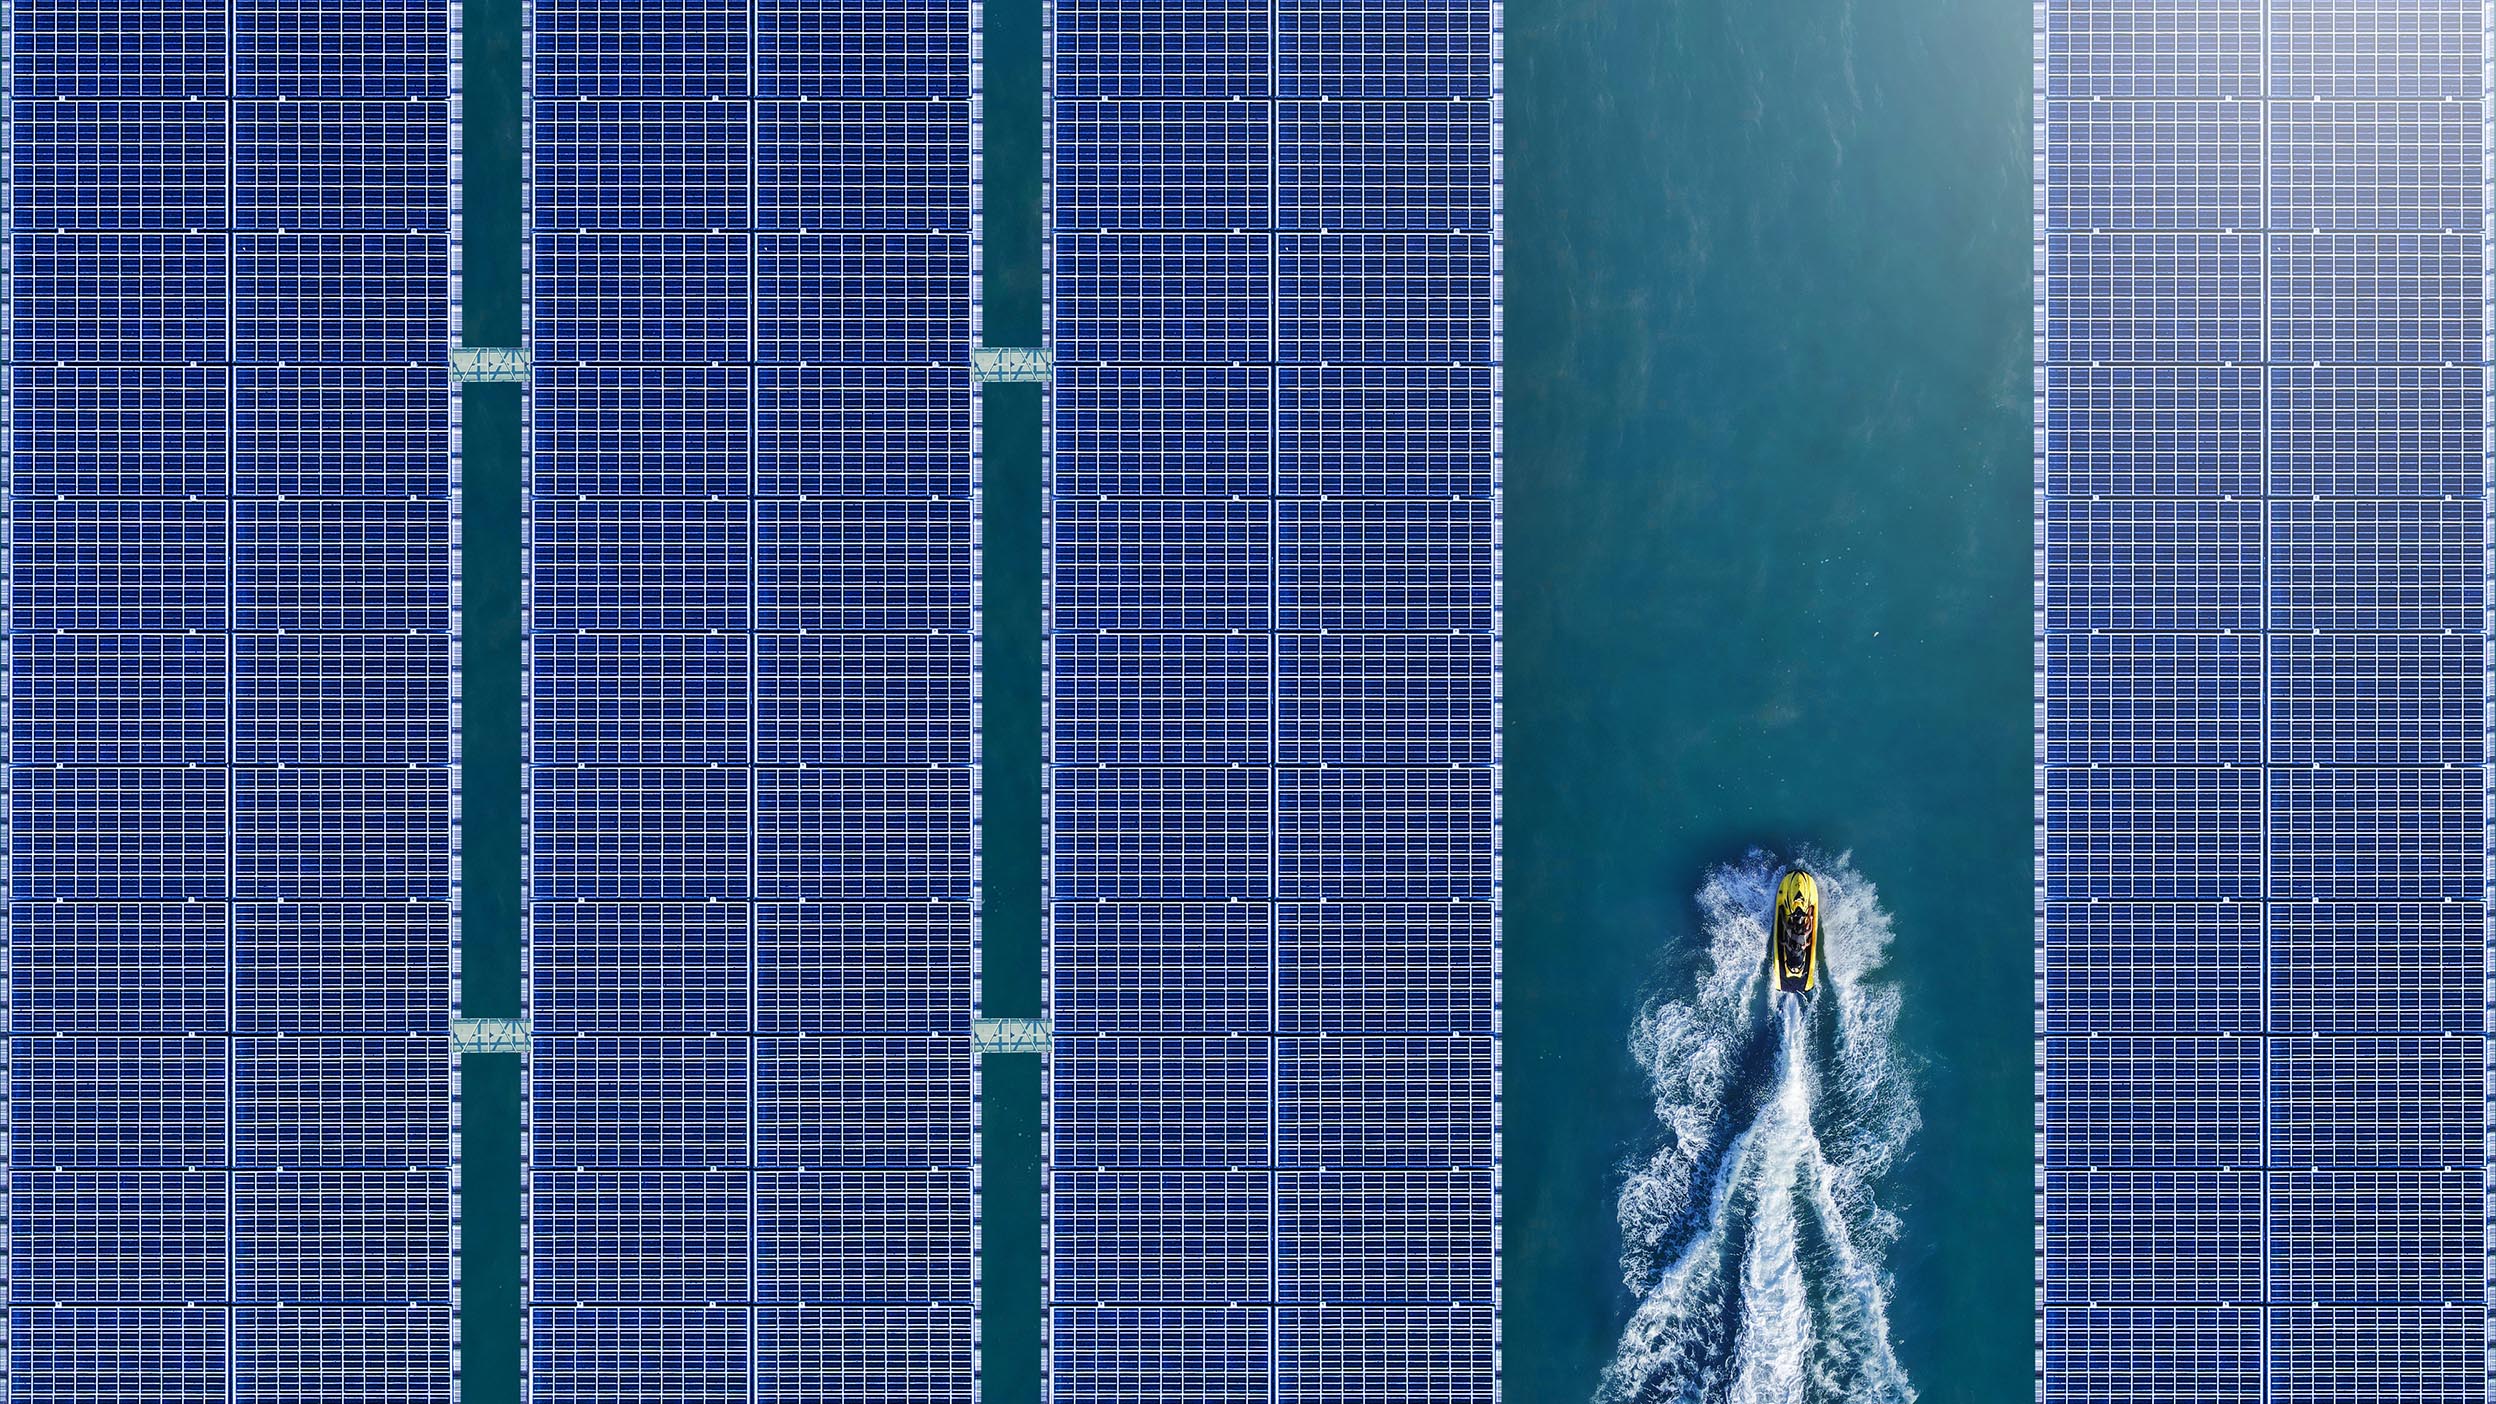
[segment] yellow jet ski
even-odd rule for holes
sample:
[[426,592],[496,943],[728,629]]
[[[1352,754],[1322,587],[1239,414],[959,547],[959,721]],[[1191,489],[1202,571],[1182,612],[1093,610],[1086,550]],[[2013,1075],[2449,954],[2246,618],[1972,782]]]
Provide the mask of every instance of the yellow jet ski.
[[1768,959],[1779,992],[1808,993],[1815,989],[1818,955],[1820,900],[1815,878],[1807,871],[1797,867],[1785,873],[1779,881],[1771,924]]

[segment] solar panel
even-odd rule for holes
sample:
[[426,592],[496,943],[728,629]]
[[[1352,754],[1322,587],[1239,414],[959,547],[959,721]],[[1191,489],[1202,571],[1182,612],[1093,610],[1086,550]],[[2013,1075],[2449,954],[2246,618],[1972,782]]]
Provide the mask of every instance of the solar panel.
[[12,1377],[18,1399],[449,1400],[454,1392],[456,1080],[447,1033],[453,1006],[456,790],[453,402],[441,361],[458,324],[452,243],[456,6],[441,3],[183,4],[37,0],[10,13],[13,309],[9,380],[11,779],[10,1045]]
[[2040,1400],[2477,1400],[2485,1397],[2486,542],[2485,5],[2466,0],[2347,5],[2314,0],[2045,0],[2037,6],[2038,1374]]
[[979,472],[969,351],[977,337],[978,10],[971,0],[833,5],[731,0],[664,6],[537,0],[531,9],[529,507],[529,1397],[543,1404],[636,1397],[723,1401],[969,1401],[975,1385],[977,1079],[968,1036],[976,996]]
[[1201,0],[1161,6],[1069,0],[1052,9],[1049,79],[1049,736],[1048,1381],[1057,1400],[1490,1400],[1498,1392],[1499,296],[1499,8],[1491,2],[1338,5],[1312,0]]

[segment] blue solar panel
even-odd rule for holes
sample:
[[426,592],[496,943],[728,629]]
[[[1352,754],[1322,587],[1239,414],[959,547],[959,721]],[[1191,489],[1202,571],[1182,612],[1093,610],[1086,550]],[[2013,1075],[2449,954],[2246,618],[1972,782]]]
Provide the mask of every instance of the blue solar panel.
[[2044,368],[2043,426],[2048,498],[2214,498],[2260,494],[2264,478],[2264,376],[2254,368],[2224,367],[2053,365]]
[[2046,762],[2051,765],[2194,766],[2257,764],[2263,743],[2261,639],[2256,635],[2088,633],[2051,635],[2045,649]]
[[[753,0],[758,91],[768,97],[960,100],[974,95],[980,14],[972,0],[937,0],[828,6],[809,0]],[[958,183],[959,171],[944,178]]]
[[1306,98],[1422,98],[1482,102],[1499,97],[1501,12],[1494,0],[1436,0],[1382,5],[1363,0],[1271,0],[1276,34],[1275,87],[1279,96]]
[[[2045,1165],[2058,1169],[2226,1168],[2260,1162],[2262,1151],[2263,1048],[2258,1038],[2093,1037],[2048,1039],[2044,1045],[2041,1144]],[[2170,1116],[2144,1120],[2131,1110],[2148,1102],[2173,1111]]]
[[1421,231],[1490,231],[1495,209],[1491,111],[1488,103],[1457,104],[1433,101],[1322,101],[1276,103],[1275,227],[1296,230]]
[[2190,1398],[2210,1404],[2263,1404],[2263,1309],[2259,1307],[2080,1307],[2048,1306],[2040,1312],[2038,1404],[2073,1404],[2118,1398]]
[[224,104],[170,101],[25,101],[18,109],[10,174],[16,223],[30,230],[77,231],[222,229],[227,223],[227,112]]
[[974,1383],[976,1084],[968,1037],[976,985],[978,408],[967,362],[976,334],[977,10],[968,2],[824,5],[722,0],[655,9],[543,0],[534,9],[528,316],[535,358],[530,389],[530,1300],[529,1394],[546,1404],[632,1395],[717,1401],[968,1399]]
[[2271,1056],[2269,1135],[2275,1157],[2290,1166],[2432,1169],[2468,1164],[2477,1158],[2484,1134],[2484,1062],[2477,1038],[2375,1037],[2282,1040]]
[[2475,366],[2398,367],[2356,366],[2273,368],[2268,422],[2271,491],[2282,496],[2344,498],[2434,498],[2475,492],[2483,453],[2483,368]]
[[448,54],[458,12],[444,3],[406,3],[402,0],[230,0],[238,95],[245,98],[413,100],[447,98],[453,93]]
[[13,1308],[8,1319],[15,1351],[10,1380],[16,1396],[40,1404],[66,1404],[94,1398],[147,1399],[165,1404],[225,1404],[229,1399],[230,1330],[227,1311],[218,1307],[74,1307],[36,1306]]
[[2272,1309],[2269,1324],[2269,1399],[2272,1404],[2315,1404],[2355,1397],[2395,1404],[2447,1404],[2479,1397],[2484,1389],[2484,1308],[2440,1304],[2416,1307],[2378,1306],[2286,1306]]
[[2259,361],[2262,349],[2262,236],[2242,233],[2053,233],[2042,235],[2045,250],[2044,329],[2058,361],[2196,364]]
[[552,231],[578,231],[591,228],[709,233],[750,230],[750,174],[745,164],[753,143],[748,105],[728,102],[602,100],[585,97],[534,103],[531,132],[538,179],[532,184],[532,217],[539,227]]
[[239,1171],[233,1176],[232,1272],[237,1303],[302,1305],[397,1304],[453,1300],[454,1276],[448,1254],[434,1247],[449,1242],[453,1217],[450,1172],[432,1169],[353,1171]]
[[[2255,904],[2205,901],[2109,901],[2090,899],[2044,903],[2041,935],[2048,955],[2040,984],[2041,1034],[2259,1034],[2265,1012],[2262,986],[2244,979],[2240,968],[2200,957],[2214,946],[2232,950],[2259,949],[2264,935],[2264,912]],[[2275,980],[2311,967],[2288,953],[2274,931]]]
[[1052,99],[1138,98],[1155,99],[1214,98],[1262,98],[1272,91],[1273,0],[1188,0],[1152,6],[1086,0],[1056,6],[1053,11]]
[[[235,1112],[235,1160],[239,1168],[284,1172],[310,1168],[372,1170],[446,1164],[455,1141],[452,1069],[426,1039],[402,1036],[332,1035],[237,1038],[232,1059]],[[322,1088],[325,1104],[339,1110],[316,1120],[295,1114],[304,1087]]]
[[226,914],[222,907],[198,903],[53,902],[12,904],[10,943],[13,1033],[53,1036],[94,1033],[219,1034],[230,1026]]
[[[756,218],[760,227],[782,231],[965,232],[971,227],[971,187],[946,175],[968,161],[973,130],[970,103],[960,100],[757,102],[753,159],[765,174],[758,180]],[[959,310],[945,307],[948,319]]]
[[[438,168],[450,137],[448,104],[399,101],[279,101],[235,104],[234,159],[238,170],[236,228],[264,232],[337,231],[442,233],[449,229],[451,196],[447,182],[427,176]],[[371,276],[368,268],[358,267],[359,280]]]
[[16,49],[12,96],[17,99],[62,97],[207,99],[221,101],[228,95],[230,6],[193,0],[28,0],[12,13]]
[[974,1313],[958,1306],[853,1306],[763,1307],[754,1311],[754,1398],[761,1404],[864,1404],[894,1396],[937,1404],[971,1404],[975,1391]]
[[1474,1306],[1396,1306],[1326,1305],[1285,1307],[1273,1313],[1278,1398],[1356,1404],[1394,1404],[1413,1398],[1448,1401],[1452,1404],[1495,1404],[1501,1397],[1497,1309]]
[[2308,902],[2282,904],[2269,911],[2269,1015],[2272,1029],[2283,1034],[2349,1034],[2382,1031],[2476,1034],[2482,1029],[2486,933],[2484,906],[2480,901]]
[[2040,27],[2041,82],[2046,93],[2056,97],[2201,98],[2259,96],[2262,92],[2265,0],[2054,0]]
[[2260,105],[2231,101],[2092,101],[2052,103],[2048,110],[2044,220],[2055,230],[2194,231],[2258,226],[2262,223],[2264,114]]
[[743,1170],[536,1170],[529,1179],[530,1289],[539,1303],[713,1304],[747,1298],[752,1250],[748,1174]]
[[856,1305],[963,1302],[973,1297],[975,1245],[971,1172],[966,1169],[913,1167],[909,1169],[854,1169],[757,1172],[751,1181],[757,1244],[753,1288],[758,1301],[791,1304],[835,1303]]
[[551,766],[671,767],[750,764],[753,666],[750,637],[738,634],[606,633],[541,633],[531,641],[531,668],[575,681],[576,686],[548,698],[539,710],[531,754],[536,761]]
[[329,1029],[435,1035],[445,1027],[452,1005],[454,957],[449,902],[291,902],[238,904],[233,911],[232,956],[237,1032],[295,1033]]
[[973,1095],[973,1061],[962,1041],[896,1037],[866,1038],[806,1036],[755,1040],[755,1165],[774,1171],[840,1166],[901,1171],[968,1167],[976,1158],[972,1126],[957,1111]]
[[1064,1142],[1054,1161],[1059,1168],[1205,1169],[1263,1168],[1271,1163],[1274,1051],[1269,1042],[1224,1036],[1188,1037],[1061,1038],[1054,1051],[1053,1086],[1061,1101],[1053,1130]]
[[743,494],[754,446],[746,408],[752,393],[753,372],[743,367],[630,366],[540,366],[533,381],[530,450],[533,494],[550,505],[587,499],[613,500],[696,501]]
[[757,495],[772,498],[811,497],[866,501],[880,498],[961,501],[972,496],[973,431],[967,367],[776,367],[759,370],[754,399],[754,478]]
[[232,1397],[250,1404],[284,1404],[287,1400],[380,1398],[412,1404],[453,1404],[459,1398],[455,1314],[450,1308],[427,1305],[289,1306],[237,1308]]
[[1218,1033],[1235,1036],[1265,1031],[1273,1022],[1272,921],[1264,906],[1241,903],[1154,904],[1096,902],[1057,904],[1051,928],[1053,1027],[1063,1035]]
[[962,995],[975,973],[975,924],[969,903],[919,900],[910,902],[828,902],[760,904],[754,913],[757,942],[754,977],[756,1029],[774,1032],[884,1032],[968,1038],[970,1011]]
[[228,409],[230,373],[225,367],[19,366],[12,368],[10,462],[18,495],[36,502],[58,498],[169,499],[222,495],[228,482]]
[[1271,469],[1276,415],[1269,405],[1274,372],[1266,366],[1214,367],[1089,366],[1060,365],[1053,380],[1051,427],[1055,491],[1063,510],[1091,498],[1140,499],[1217,498],[1263,494]]
[[1121,101],[1105,99],[1056,103],[1050,128],[1058,171],[1052,202],[1053,228],[1070,231],[1120,229],[1232,231],[1272,227],[1273,135],[1270,104],[1223,101]]
[[1493,3],[1336,5],[1307,0],[1200,0],[1159,6],[1072,0],[1052,10],[1050,82],[1050,838],[1050,1382],[1060,1400],[1488,1400],[1497,1392],[1497,941],[1499,585],[1499,15]]
[[752,1138],[753,1075],[748,1044],[740,1038],[538,1037],[530,1059],[531,1102],[561,1110],[532,1120],[531,1163],[546,1169],[709,1169],[745,1167]]
[[1049,1312],[1052,1387],[1080,1399],[1197,1399],[1213,1404],[1252,1404],[1272,1398],[1273,1312],[1266,1308],[1161,1306],[1143,1307],[1098,1305],[1087,1307],[1057,1306]]
[[2485,5],[2475,0],[2350,5],[2307,0],[2048,0],[2037,8],[2038,966],[2039,1400],[2477,1400],[2484,1397],[2486,920]]
[[437,362],[413,366],[259,366],[235,371],[232,418],[235,493],[238,497],[436,502],[450,500],[455,479],[448,469],[458,426],[446,367]]
[[707,1307],[536,1308],[528,1320],[534,1348],[529,1359],[530,1378],[547,1394],[562,1398],[660,1398],[714,1404],[748,1400],[752,1365],[753,1330],[747,1308]]
[[577,901],[535,904],[531,913],[533,1028],[545,1034],[602,1033],[628,1035],[731,1034],[752,1026],[750,915],[744,906],[721,903],[663,904]]

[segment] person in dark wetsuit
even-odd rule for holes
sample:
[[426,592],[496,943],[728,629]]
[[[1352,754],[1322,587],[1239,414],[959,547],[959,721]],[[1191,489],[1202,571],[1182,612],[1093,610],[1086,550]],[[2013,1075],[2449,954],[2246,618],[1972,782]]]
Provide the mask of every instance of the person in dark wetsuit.
[[1807,953],[1813,915],[1809,908],[1799,903],[1787,910],[1782,935],[1782,960],[1789,966],[1799,962]]

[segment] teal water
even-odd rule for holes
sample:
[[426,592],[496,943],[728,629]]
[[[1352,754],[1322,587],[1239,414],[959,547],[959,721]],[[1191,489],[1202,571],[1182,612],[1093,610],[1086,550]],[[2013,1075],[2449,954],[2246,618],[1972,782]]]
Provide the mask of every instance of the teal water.
[[[520,386],[496,385],[462,389],[462,1012],[473,1017],[518,1017],[522,1011],[522,507]],[[464,1058],[461,1071],[462,1390],[472,1404],[511,1404],[521,1398],[522,1077],[518,1057]],[[470,345],[512,346],[521,340],[521,0],[465,0],[463,7],[462,260],[463,340]]]
[[1594,1393],[1636,1299],[1621,1283],[1615,1202],[1626,1166],[1653,1150],[1660,1130],[1628,1039],[1647,1002],[1691,995],[1707,951],[1695,895],[1710,869],[1758,845],[1848,851],[1891,915],[1900,1053],[1915,1063],[1922,1125],[1877,1197],[1900,1218],[1888,1320],[1903,1371],[1925,1401],[2024,1399],[2030,1386],[2030,565],[2028,8],[1968,0],[1511,1],[1507,6],[1506,1385],[1513,1401],[1584,1401]]
[[[1042,836],[1043,498],[1041,386],[996,385],[983,390],[983,819],[982,1006],[987,1016],[1038,1016],[1042,1011]],[[981,1065],[983,1188],[981,1213],[982,1395],[985,1404],[1037,1404],[1041,1398],[1042,1318],[1042,1077],[1038,1058],[986,1058]],[[990,0],[983,6],[983,340],[995,346],[1041,345],[1041,233],[1042,0]]]
[[[522,484],[518,477],[523,425],[517,385],[472,385],[459,392],[459,531],[459,970],[463,1012],[471,1017],[519,1017],[522,987],[522,786],[519,782],[519,739],[522,735],[522,579]],[[459,1351],[463,1398],[482,1404],[511,1404],[519,1399],[519,1351],[522,1347],[522,1177],[518,1177],[522,1087],[517,1057],[472,1057],[459,1063]],[[519,346],[519,0],[467,0],[462,7],[462,271],[462,341],[484,347]]]

